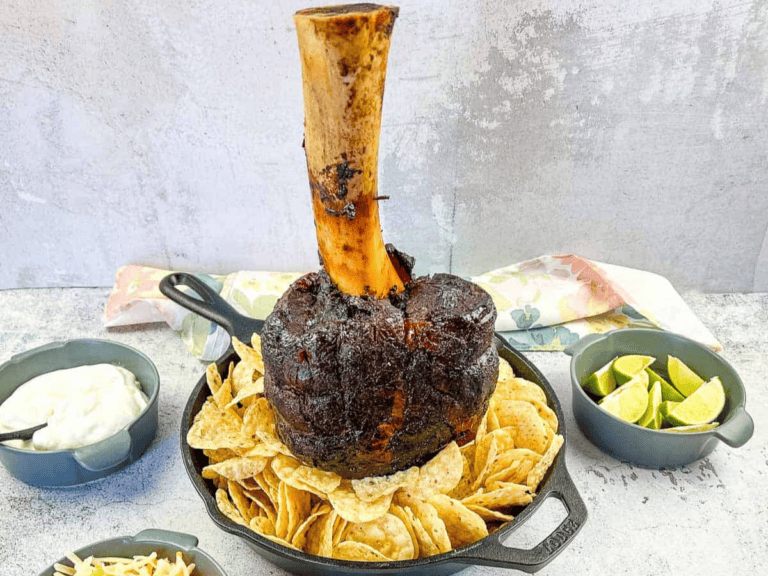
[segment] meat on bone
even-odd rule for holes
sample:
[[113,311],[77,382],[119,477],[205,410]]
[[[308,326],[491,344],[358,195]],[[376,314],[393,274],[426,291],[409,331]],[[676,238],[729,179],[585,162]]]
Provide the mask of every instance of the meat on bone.
[[411,278],[413,259],[384,244],[378,214],[377,161],[383,91],[390,37],[397,12],[397,7],[360,4],[301,10],[295,16],[302,65],[305,111],[305,149],[322,270],[297,279],[277,303],[262,332],[262,349],[265,365],[265,394],[275,409],[277,433],[298,459],[350,479],[388,474],[426,461],[453,439],[461,445],[472,440],[493,392],[498,374],[498,358],[493,340],[496,311],[490,296],[477,285],[450,274]]

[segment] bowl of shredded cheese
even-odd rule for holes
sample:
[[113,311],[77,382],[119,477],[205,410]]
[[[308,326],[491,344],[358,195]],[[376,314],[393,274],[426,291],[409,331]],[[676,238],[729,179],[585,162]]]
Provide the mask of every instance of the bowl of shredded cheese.
[[39,576],[226,576],[225,572],[213,558],[197,547],[198,539],[193,535],[158,529],[147,529],[133,536],[120,537],[102,541],[69,553],[42,572]]

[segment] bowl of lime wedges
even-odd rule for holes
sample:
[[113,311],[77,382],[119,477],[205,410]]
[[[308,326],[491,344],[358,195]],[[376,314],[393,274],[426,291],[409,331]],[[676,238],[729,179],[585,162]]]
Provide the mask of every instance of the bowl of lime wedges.
[[708,456],[721,441],[731,447],[739,447],[750,439],[754,430],[753,420],[745,410],[746,392],[739,375],[725,359],[698,342],[676,334],[654,329],[621,329],[605,333],[585,336],[564,351],[572,357],[570,366],[574,417],[582,433],[600,449],[619,460],[650,468],[674,468]]

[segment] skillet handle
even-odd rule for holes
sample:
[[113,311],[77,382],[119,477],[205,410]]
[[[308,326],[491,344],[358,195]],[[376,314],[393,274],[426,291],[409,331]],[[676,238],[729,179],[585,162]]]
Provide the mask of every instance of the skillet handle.
[[538,495],[537,498],[557,497],[569,511],[566,517],[555,530],[534,547],[530,549],[521,549],[508,547],[501,543],[498,534],[492,534],[480,541],[479,547],[470,546],[467,551],[452,558],[456,562],[519,570],[530,573],[537,572],[554,559],[573,539],[586,521],[588,514],[586,507],[564,464],[553,470],[553,476],[547,491]]
[[[238,312],[215,291],[194,275],[181,272],[176,272],[166,276],[160,281],[159,288],[161,293],[174,302],[191,311],[223,327],[230,336],[235,336],[240,340],[247,343],[254,332],[260,333],[264,324],[263,320],[254,319],[243,315]],[[200,298],[195,298],[177,288],[182,285],[191,288]]]

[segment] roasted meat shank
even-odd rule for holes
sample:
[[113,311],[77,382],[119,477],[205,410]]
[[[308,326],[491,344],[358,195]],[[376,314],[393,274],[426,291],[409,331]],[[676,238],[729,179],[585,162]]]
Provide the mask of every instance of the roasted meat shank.
[[333,471],[346,478],[359,478],[392,473],[425,462],[453,439],[461,445],[472,440],[492,394],[498,374],[498,359],[493,340],[496,311],[490,296],[477,285],[450,274],[411,278],[413,259],[384,244],[379,222],[377,180],[378,146],[387,55],[397,7],[359,4],[300,10],[295,16],[302,66],[305,113],[305,147],[315,223],[322,269],[294,281],[266,320],[261,340],[265,367],[265,395],[275,408],[277,432],[296,457],[321,469]]

